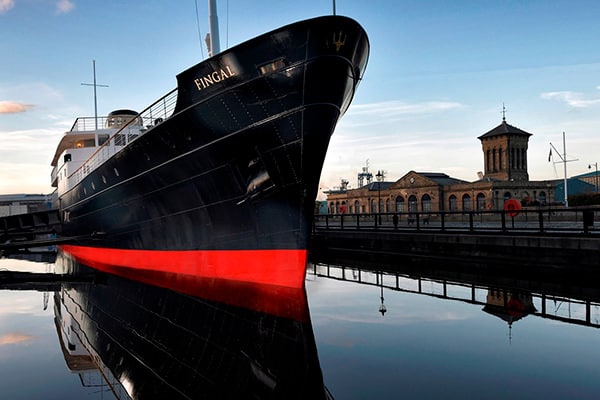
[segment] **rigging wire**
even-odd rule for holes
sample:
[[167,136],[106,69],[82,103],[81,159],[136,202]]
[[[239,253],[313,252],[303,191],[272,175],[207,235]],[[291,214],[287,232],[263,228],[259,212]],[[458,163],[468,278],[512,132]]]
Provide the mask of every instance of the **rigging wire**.
[[226,44],[225,48],[227,48],[229,47],[228,43],[229,35],[229,0],[227,0],[226,3]]

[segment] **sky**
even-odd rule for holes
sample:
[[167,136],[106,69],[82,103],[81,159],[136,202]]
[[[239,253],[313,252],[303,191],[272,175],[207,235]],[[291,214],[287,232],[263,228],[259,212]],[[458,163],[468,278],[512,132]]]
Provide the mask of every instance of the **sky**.
[[[371,50],[367,70],[351,105],[333,134],[320,181],[321,190],[335,189],[346,178],[352,188],[358,187],[357,175],[367,163],[371,172],[385,171],[385,181],[395,181],[410,172],[442,172],[459,179],[475,181],[484,164],[479,136],[501,124],[504,104],[507,123],[533,134],[529,139],[528,164],[530,180],[563,179],[563,164],[555,151],[549,163],[550,142],[562,155],[564,131],[568,176],[592,172],[600,161],[600,1],[506,0],[336,0],[336,12],[360,21],[370,38]],[[59,139],[78,117],[94,115],[93,88],[81,84],[93,82],[92,64],[95,59],[97,84],[108,85],[97,89],[99,116],[121,107],[140,111],[175,87],[177,74],[208,57],[203,41],[208,29],[207,0],[177,0],[114,1],[68,0],[0,0],[0,194],[31,193],[50,193],[50,162]],[[222,47],[231,47],[257,35],[298,20],[332,13],[333,0],[231,0],[218,3]]]

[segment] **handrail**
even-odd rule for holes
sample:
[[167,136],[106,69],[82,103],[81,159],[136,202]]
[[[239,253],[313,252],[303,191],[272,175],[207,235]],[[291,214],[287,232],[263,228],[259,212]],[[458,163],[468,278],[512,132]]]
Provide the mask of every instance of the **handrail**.
[[[379,271],[352,266],[347,266],[332,264],[327,264],[316,262],[306,270],[308,275],[380,288],[390,291],[407,293],[466,303],[481,306],[490,306],[487,297],[488,291],[495,291],[505,297],[510,294],[520,295],[531,301],[532,309],[519,311],[529,314],[566,323],[600,328],[596,311],[600,305],[596,297],[582,291],[576,295],[555,293],[564,289],[554,284],[554,292],[541,289],[535,290],[526,290],[514,288],[483,284],[455,279],[439,279],[418,274],[386,271]],[[550,305],[565,302],[568,312],[562,311]],[[510,308],[506,304],[505,309]]]
[[[138,137],[144,134],[155,126],[163,122],[170,117],[175,108],[177,97],[177,87],[161,98],[157,100],[141,112],[137,117],[130,120],[115,133],[109,137],[107,141],[97,148],[95,152],[76,170],[72,174],[68,176],[68,187],[73,189],[88,174],[100,166],[104,162],[127,146]],[[117,144],[115,139],[124,134],[125,136],[125,145]],[[88,117],[82,118],[82,129],[87,131],[85,123]],[[78,122],[78,118],[72,128],[72,130],[79,126]]]
[[501,210],[417,212],[395,212],[360,214],[315,214],[313,227],[313,231],[324,230],[354,230],[369,229],[393,231],[433,231],[446,233],[454,232],[519,233],[549,233],[600,234],[600,228],[594,226],[594,221],[600,213],[599,207],[582,208],[539,208],[533,209],[522,209],[513,218],[507,211]]

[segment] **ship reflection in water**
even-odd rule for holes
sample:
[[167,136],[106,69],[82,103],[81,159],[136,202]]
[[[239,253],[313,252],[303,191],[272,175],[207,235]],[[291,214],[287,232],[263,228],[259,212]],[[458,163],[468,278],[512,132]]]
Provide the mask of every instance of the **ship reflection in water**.
[[255,399],[323,399],[330,398],[324,385],[308,310],[305,290],[271,286],[193,279],[172,274],[137,274],[141,282],[112,275],[98,274],[59,252],[56,262],[56,272],[72,275],[95,274],[95,283],[63,284],[61,290],[54,295],[55,320],[66,362],[71,371],[78,373],[84,385],[107,385],[118,399],[176,398]]

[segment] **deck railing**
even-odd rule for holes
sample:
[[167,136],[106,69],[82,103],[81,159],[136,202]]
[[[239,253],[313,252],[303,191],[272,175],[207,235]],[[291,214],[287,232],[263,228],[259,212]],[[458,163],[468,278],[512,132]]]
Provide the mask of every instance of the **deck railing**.
[[355,230],[364,229],[408,231],[466,232],[513,233],[517,232],[530,233],[600,234],[600,228],[594,223],[596,216],[600,216],[600,208],[538,208],[536,209],[524,209],[517,212],[500,210],[468,211],[372,213],[368,214],[316,214],[314,219],[313,230]]
[[[173,89],[172,91],[142,111],[137,118],[133,118],[116,132],[104,143],[75,171],[68,178],[68,187],[73,188],[91,172],[111,157],[126,147],[137,138],[161,123],[170,117],[175,109],[177,97],[177,89]],[[95,130],[95,118],[78,118],[73,125],[72,130],[78,131],[84,131]],[[103,128],[107,117],[100,117],[98,122],[99,130]]]

